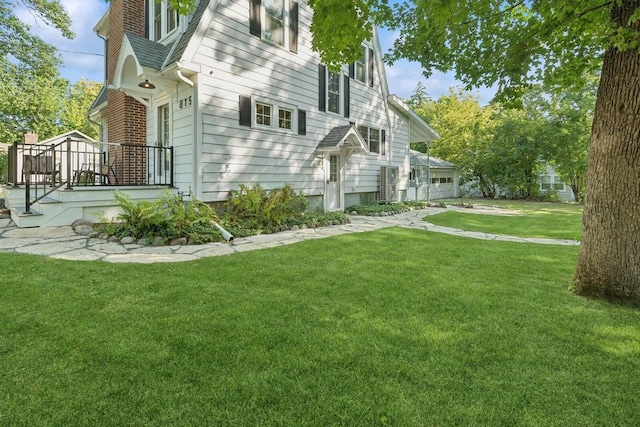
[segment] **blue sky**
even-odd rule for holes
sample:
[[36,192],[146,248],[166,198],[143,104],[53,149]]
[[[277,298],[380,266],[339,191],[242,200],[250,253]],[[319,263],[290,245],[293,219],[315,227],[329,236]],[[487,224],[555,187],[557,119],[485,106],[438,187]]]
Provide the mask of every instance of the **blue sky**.
[[[72,29],[77,36],[71,41],[61,36],[59,32],[41,23],[34,21],[32,14],[26,10],[19,11],[18,16],[23,20],[31,25],[33,31],[58,48],[65,65],[61,70],[61,74],[73,83],[83,77],[95,81],[102,81],[104,77],[103,41],[92,31],[95,25],[108,8],[108,4],[103,0],[59,0],[68,12],[72,21]],[[433,99],[449,92],[449,87],[460,86],[451,73],[447,74],[436,72],[428,79],[424,79],[420,65],[406,61],[399,61],[391,66],[386,65],[386,69],[390,92],[404,98],[411,96],[418,82],[422,82]],[[387,51],[392,45],[395,35],[391,31],[381,30],[379,33],[383,52]],[[471,91],[479,95],[482,103],[488,103],[495,92],[488,89]]]

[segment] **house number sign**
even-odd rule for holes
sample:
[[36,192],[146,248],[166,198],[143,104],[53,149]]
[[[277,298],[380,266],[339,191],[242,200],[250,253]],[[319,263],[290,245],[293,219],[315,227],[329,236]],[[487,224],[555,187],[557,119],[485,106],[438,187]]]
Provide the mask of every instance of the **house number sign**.
[[188,107],[192,105],[192,96],[190,96],[179,100],[179,108],[183,108]]

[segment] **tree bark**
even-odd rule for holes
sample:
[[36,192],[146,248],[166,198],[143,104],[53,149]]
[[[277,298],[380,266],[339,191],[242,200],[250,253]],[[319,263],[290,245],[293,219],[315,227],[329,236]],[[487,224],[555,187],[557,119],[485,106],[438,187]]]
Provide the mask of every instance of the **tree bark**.
[[[573,285],[574,291],[580,294],[612,298],[640,300],[640,52],[636,49],[621,51],[611,47],[605,54],[596,104],[589,153],[584,211],[582,240]],[[627,26],[628,19],[636,8],[640,7],[640,0],[624,0],[620,6],[612,6],[612,21],[619,26]],[[636,22],[632,28],[637,32],[640,28]]]

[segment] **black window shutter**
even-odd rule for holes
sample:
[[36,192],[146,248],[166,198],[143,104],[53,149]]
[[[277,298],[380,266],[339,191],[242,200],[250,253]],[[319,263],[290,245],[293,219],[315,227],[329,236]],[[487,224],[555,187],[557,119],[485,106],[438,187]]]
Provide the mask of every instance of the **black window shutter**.
[[383,128],[383,130],[381,130],[381,154],[384,155],[386,154],[386,132]]
[[349,66],[349,76],[350,78],[354,78],[355,76],[355,63],[350,63]]
[[261,25],[261,0],[250,0],[250,34],[255,35],[253,36],[261,37],[262,30]]
[[350,80],[349,76],[344,75],[344,117],[349,118],[350,114]]
[[374,53],[373,49],[369,49],[369,77],[369,86],[373,87],[374,85]]
[[239,125],[244,126],[251,126],[251,97],[247,96],[239,95]]
[[319,64],[318,68],[319,78],[319,111],[326,111],[326,68],[323,64]]
[[298,110],[298,134],[301,135],[306,135],[306,111],[302,110]]
[[290,0],[290,36],[289,43],[291,52],[296,53],[298,52],[298,1]]

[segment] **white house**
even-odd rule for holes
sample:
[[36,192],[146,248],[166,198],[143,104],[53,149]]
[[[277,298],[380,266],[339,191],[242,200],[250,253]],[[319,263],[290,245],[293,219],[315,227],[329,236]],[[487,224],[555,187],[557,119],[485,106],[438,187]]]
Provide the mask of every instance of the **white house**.
[[570,185],[566,184],[557,174],[551,165],[547,164],[544,172],[539,176],[540,190],[543,192],[555,192],[560,200],[565,201],[575,201],[575,196]]
[[98,35],[106,40],[106,85],[91,108],[90,117],[101,124],[100,140],[109,143],[106,163],[112,165],[120,185],[169,184],[183,192],[191,191],[198,199],[208,202],[225,201],[230,190],[258,183],[267,190],[289,184],[309,197],[312,205],[329,210],[342,210],[347,205],[405,199],[410,173],[409,142],[430,142],[439,136],[399,98],[389,93],[377,32],[362,47],[362,57],[353,64],[344,65],[339,72],[329,71],[311,47],[312,35],[309,29],[313,12],[306,0],[199,0],[190,16],[179,16],[166,1],[122,0],[110,2],[110,8],[94,28]]

